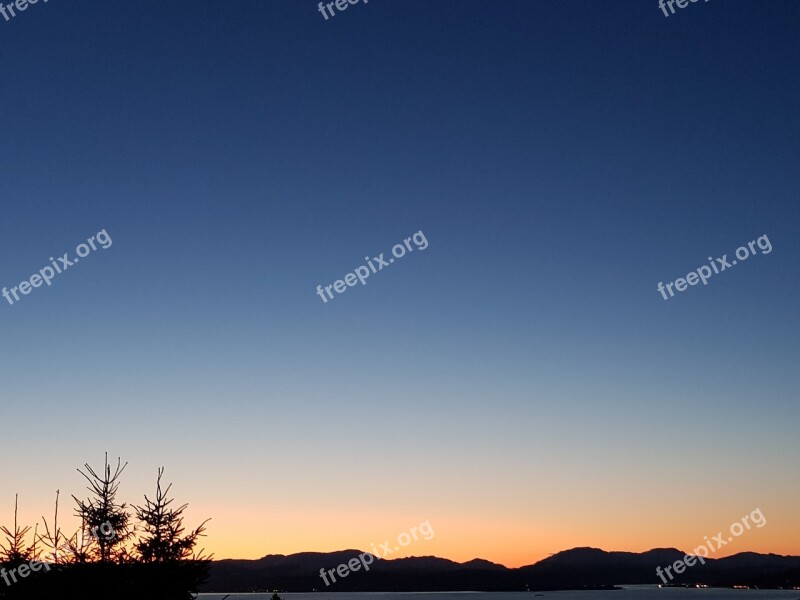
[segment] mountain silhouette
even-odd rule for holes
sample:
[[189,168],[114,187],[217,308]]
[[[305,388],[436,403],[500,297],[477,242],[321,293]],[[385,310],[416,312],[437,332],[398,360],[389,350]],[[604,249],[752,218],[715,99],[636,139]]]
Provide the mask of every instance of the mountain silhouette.
[[[327,553],[307,552],[289,555],[269,555],[253,560],[232,559],[216,561],[212,565],[210,578],[202,590],[208,592],[259,592],[275,590],[291,592],[326,591],[508,591],[586,589],[606,589],[616,585],[663,584],[656,572],[657,567],[665,568],[684,558],[685,553],[675,548],[655,548],[642,553],[609,551],[595,548],[583,547],[560,552],[531,565],[513,569],[478,558],[463,563],[432,556],[374,560],[368,571],[361,569],[326,585],[320,576],[320,569],[333,570],[362,555],[362,551],[353,549]],[[672,585],[708,585],[714,587],[731,587],[735,585],[764,588],[800,588],[800,557],[744,552],[729,557],[705,560],[705,564],[698,563],[668,582]]]

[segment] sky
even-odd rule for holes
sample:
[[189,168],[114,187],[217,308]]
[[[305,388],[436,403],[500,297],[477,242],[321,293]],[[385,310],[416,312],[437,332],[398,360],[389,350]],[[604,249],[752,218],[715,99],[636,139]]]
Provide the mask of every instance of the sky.
[[[154,491],[157,468],[163,465],[178,500],[189,503],[188,526],[211,517],[205,547],[219,559],[371,547],[427,521],[435,532],[391,556],[435,555],[461,561],[478,557],[517,567],[577,545],[638,552],[655,547],[693,548],[758,508],[768,521],[720,550],[717,556],[752,551],[800,555],[798,401],[800,158],[800,50],[796,30],[800,7],[794,0],[696,2],[665,18],[656,1],[369,0],[325,19],[312,0],[246,0],[190,3],[50,0],[0,22],[0,206],[0,285],[11,290],[65,254],[86,256],[12,304],[0,296],[4,468],[0,477],[0,523],[10,523],[17,492],[21,519],[31,524],[52,511],[53,497],[85,494],[78,466],[102,464],[105,451],[128,462],[121,498],[136,505]],[[763,236],[771,247],[665,300],[657,289]],[[325,302],[317,293],[414,234],[428,242]],[[77,248],[91,237],[112,241],[108,248]]]

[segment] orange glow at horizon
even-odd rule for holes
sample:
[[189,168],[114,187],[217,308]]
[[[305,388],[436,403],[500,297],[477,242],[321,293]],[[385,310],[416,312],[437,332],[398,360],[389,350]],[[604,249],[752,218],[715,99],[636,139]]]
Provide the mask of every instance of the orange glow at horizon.
[[[384,557],[389,559],[413,556],[435,556],[459,562],[480,558],[514,568],[532,564],[558,552],[577,547],[594,547],[609,551],[641,552],[655,548],[673,547],[689,553],[722,530],[727,541],[729,523],[721,525],[724,519],[715,521],[715,527],[702,529],[695,523],[687,523],[680,529],[657,523],[645,529],[639,519],[632,519],[628,527],[620,528],[600,522],[592,525],[575,520],[568,526],[544,519],[515,522],[512,518],[494,517],[478,521],[464,516],[434,516],[427,518],[405,514],[386,516],[362,510],[321,512],[311,514],[288,510],[277,514],[266,514],[256,509],[225,513],[220,508],[204,507],[193,512],[215,514],[205,546],[217,558],[257,559],[269,554],[290,554],[302,552],[328,552],[351,549],[381,553],[381,544],[388,542],[392,553]],[[800,556],[800,529],[788,511],[775,511],[770,515],[764,510],[767,524],[761,528],[753,527],[711,554],[710,558],[719,558],[746,551]],[[420,533],[403,548],[397,542],[398,536],[427,521],[435,534],[427,541]]]

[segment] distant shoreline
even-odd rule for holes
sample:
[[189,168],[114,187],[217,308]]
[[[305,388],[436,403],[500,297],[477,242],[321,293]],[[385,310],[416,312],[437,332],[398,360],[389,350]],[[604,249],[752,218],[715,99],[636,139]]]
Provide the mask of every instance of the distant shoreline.
[[[277,591],[287,593],[340,592],[394,593],[475,592],[539,592],[577,590],[595,591],[619,589],[623,586],[641,585],[666,587],[657,577],[657,568],[682,560],[686,554],[674,548],[650,550],[642,553],[610,552],[594,548],[576,548],[558,553],[532,565],[514,568],[478,559],[462,563],[432,556],[375,560],[370,569],[353,574],[327,587],[320,580],[319,572],[356,559],[362,552],[356,549],[329,553],[301,553],[289,555],[270,555],[254,560],[222,560],[213,562],[208,582],[200,589],[204,592],[229,593]],[[676,576],[670,587],[678,588],[763,589],[800,591],[800,557],[769,554],[741,553],[727,557],[710,559]]]

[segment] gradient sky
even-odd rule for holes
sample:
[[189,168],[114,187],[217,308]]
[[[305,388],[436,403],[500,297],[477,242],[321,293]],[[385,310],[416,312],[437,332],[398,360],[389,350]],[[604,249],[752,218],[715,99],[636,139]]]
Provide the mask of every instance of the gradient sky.
[[[800,50],[797,33],[800,5],[794,0],[698,2],[665,19],[655,1],[370,0],[324,21],[313,0],[49,1],[0,23],[0,156],[0,286],[15,286],[104,227],[114,242],[12,306],[0,298],[3,448],[0,523],[12,520],[15,492],[25,521],[49,514],[56,489],[80,495],[83,485],[75,469],[86,461],[98,466],[105,450],[130,462],[121,495],[131,503],[153,489],[157,466],[165,465],[178,500],[190,502],[189,525],[211,516],[206,547],[220,558],[370,547],[428,520],[436,534],[396,555],[438,555],[462,561],[478,556],[516,567],[576,545],[635,551],[671,546],[689,550],[758,507],[768,525],[746,533],[718,555],[747,550],[800,554],[798,397],[800,165]],[[325,305],[314,292],[421,229],[430,243]],[[655,289],[765,233],[774,247],[665,302]]]

